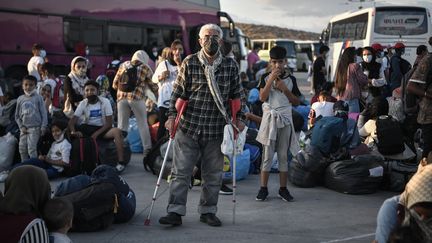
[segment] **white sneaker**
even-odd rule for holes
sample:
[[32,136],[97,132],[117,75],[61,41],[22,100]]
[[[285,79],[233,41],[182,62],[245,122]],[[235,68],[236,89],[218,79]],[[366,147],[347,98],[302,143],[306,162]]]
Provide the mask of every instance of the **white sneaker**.
[[0,183],[5,182],[6,178],[7,179],[9,173],[10,172],[6,170],[6,171],[1,172],[0,175]]

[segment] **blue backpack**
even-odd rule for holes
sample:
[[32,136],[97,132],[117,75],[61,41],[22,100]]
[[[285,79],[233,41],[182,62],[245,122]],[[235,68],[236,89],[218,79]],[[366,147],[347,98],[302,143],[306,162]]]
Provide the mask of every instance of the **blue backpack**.
[[336,117],[323,117],[317,121],[314,126],[312,131],[311,144],[317,148],[326,156],[330,155],[332,153],[336,152],[339,148],[342,134],[346,129],[346,124],[342,118]]

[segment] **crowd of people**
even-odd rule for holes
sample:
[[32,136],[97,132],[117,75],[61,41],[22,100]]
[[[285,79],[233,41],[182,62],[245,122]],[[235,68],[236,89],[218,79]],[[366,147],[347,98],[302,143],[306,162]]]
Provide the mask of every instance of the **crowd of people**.
[[[147,156],[155,145],[152,141],[148,114],[156,112],[159,125],[153,141],[159,141],[174,132],[174,124],[179,112],[175,103],[180,99],[188,101],[185,111],[181,116],[174,143],[167,215],[158,219],[161,225],[180,225],[185,214],[188,189],[195,176],[194,167],[199,166],[202,191],[198,210],[200,221],[211,226],[223,225],[216,215],[219,192],[222,186],[223,155],[220,149],[224,134],[224,124],[231,123],[240,133],[247,125],[249,142],[257,146],[261,154],[259,163],[260,183],[256,200],[265,201],[269,194],[267,186],[276,159],[280,179],[279,198],[288,202],[295,200],[287,188],[289,163],[301,149],[299,141],[299,131],[314,133],[314,128],[328,117],[355,120],[349,133],[358,135],[336,145],[340,147],[349,144],[347,153],[376,153],[396,159],[417,161],[416,152],[421,151],[421,167],[400,197],[384,204],[385,211],[378,216],[377,243],[400,237],[416,237],[424,242],[431,239],[429,222],[431,195],[423,193],[417,197],[421,187],[429,186],[431,176],[427,176],[432,148],[432,114],[431,109],[432,54],[428,53],[426,45],[417,47],[417,58],[412,67],[403,57],[405,45],[399,42],[386,48],[378,43],[360,48],[349,47],[344,50],[337,65],[334,83],[327,79],[325,64],[330,48],[322,45],[311,69],[313,98],[309,101],[300,91],[295,77],[288,67],[285,48],[276,46],[271,49],[269,63],[259,61],[259,46],[255,46],[248,56],[248,71],[240,74],[237,62],[233,57],[230,43],[223,40],[223,32],[217,25],[207,24],[201,28],[198,40],[202,50],[183,58],[183,43],[176,39],[158,55],[156,47],[151,49],[150,56],[143,50],[136,51],[130,61],[121,62],[118,54],[107,67],[107,72],[92,80],[88,72],[91,65],[85,55],[72,58],[69,74],[65,78],[55,77],[53,64],[45,61],[46,53],[41,45],[35,44],[32,49],[33,55],[28,64],[28,75],[22,79],[22,94],[15,100],[11,93],[2,97],[2,111],[10,104],[14,104],[14,111],[1,113],[10,122],[0,128],[2,135],[10,132],[18,138],[18,156],[8,170],[1,172],[0,179],[7,182],[0,200],[0,225],[7,230],[11,219],[20,226],[0,233],[14,240],[38,237],[40,242],[54,236],[60,242],[68,242],[66,234],[72,223],[73,209],[66,200],[50,199],[50,187],[48,179],[59,177],[71,166],[72,140],[76,138],[89,138],[95,141],[110,140],[114,142],[117,153],[117,163],[113,165],[119,174],[125,170],[124,139],[127,135],[131,113],[135,116],[143,148],[143,157]],[[401,136],[393,139],[402,140],[403,150],[387,152],[379,125],[386,118],[401,127]],[[398,225],[396,214],[399,199],[406,219]],[[236,113],[230,105],[230,100],[241,101],[241,109]],[[49,149],[43,154],[38,147],[42,143],[49,143]],[[421,130],[421,140],[413,136],[416,130]],[[150,58],[156,63],[154,71],[149,65]],[[235,115],[237,119],[230,122],[231,115]]]

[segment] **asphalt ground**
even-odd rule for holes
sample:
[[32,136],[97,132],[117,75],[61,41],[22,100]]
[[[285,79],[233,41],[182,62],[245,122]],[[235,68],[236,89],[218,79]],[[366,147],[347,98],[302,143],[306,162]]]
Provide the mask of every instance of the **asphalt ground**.
[[[133,154],[131,161],[122,175],[129,185],[136,193],[137,201],[136,214],[130,222],[122,224],[114,224],[104,231],[88,233],[69,233],[70,238],[75,242],[159,242],[181,243],[200,242],[248,242],[372,242],[376,224],[376,215],[381,204],[385,199],[394,195],[395,193],[383,191],[367,195],[349,195],[336,192],[323,187],[309,188],[298,188],[289,183],[288,188],[296,200],[292,202],[285,202],[277,197],[279,182],[278,174],[271,174],[269,182],[269,199],[263,202],[254,200],[259,188],[259,175],[250,175],[244,180],[237,182],[236,221],[233,225],[233,209],[232,196],[220,195],[217,215],[224,224],[220,227],[212,227],[200,222],[197,207],[199,201],[200,187],[195,187],[188,191],[187,215],[183,217],[183,225],[176,227],[163,226],[158,223],[159,217],[166,215],[166,209],[168,198],[168,185],[165,180],[161,184],[149,227],[145,226],[144,222],[148,213],[157,177],[149,172],[145,171],[142,164],[142,154]],[[309,98],[309,85],[306,81],[306,73],[295,73],[302,92]],[[53,188],[63,179],[58,179],[51,182]],[[0,187],[3,188],[3,182]]]

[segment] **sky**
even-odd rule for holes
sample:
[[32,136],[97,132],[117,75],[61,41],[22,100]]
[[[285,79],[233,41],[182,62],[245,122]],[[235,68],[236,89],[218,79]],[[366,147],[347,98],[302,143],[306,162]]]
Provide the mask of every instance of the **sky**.
[[[360,5],[359,0],[220,0],[220,4],[221,10],[226,12],[232,17],[235,22],[258,24],[271,25],[293,29],[309,31],[319,33],[326,27],[331,17],[349,10],[356,10]],[[432,0],[376,0],[375,2],[368,0],[362,0],[361,6],[366,7],[378,6],[394,4],[395,5],[421,6],[427,7],[432,10]]]

